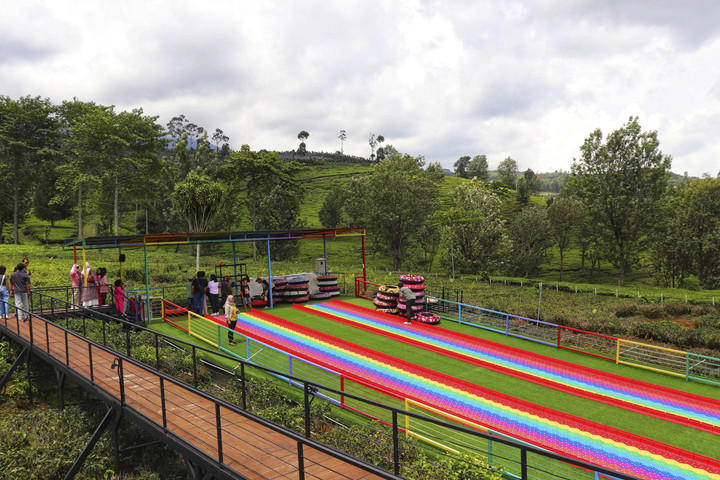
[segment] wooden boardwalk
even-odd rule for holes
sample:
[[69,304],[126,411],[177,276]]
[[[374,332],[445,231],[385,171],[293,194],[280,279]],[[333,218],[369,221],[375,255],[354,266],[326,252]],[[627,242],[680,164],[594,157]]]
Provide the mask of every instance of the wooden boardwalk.
[[[12,332],[29,341],[31,324],[33,344],[73,370],[109,395],[120,401],[124,392],[124,405],[133,409],[171,434],[217,461],[220,457],[218,441],[217,408],[219,409],[222,457],[221,463],[244,478],[253,480],[270,479],[299,479],[303,473],[305,479],[359,479],[366,480],[386,478],[368,471],[308,445],[303,445],[303,472],[298,467],[298,443],[296,439],[274,430],[223,405],[217,407],[214,401],[180,384],[164,379],[150,370],[127,361],[117,364],[117,355],[106,349],[93,345],[81,337],[67,333],[57,326],[35,317],[27,322],[17,322],[13,316],[2,324]],[[163,402],[165,407],[165,417],[163,420]],[[122,382],[119,372],[122,367]]]

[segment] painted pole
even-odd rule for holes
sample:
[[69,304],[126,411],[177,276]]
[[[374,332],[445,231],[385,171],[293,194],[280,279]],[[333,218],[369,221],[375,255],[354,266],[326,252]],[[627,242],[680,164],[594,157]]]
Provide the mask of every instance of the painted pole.
[[271,260],[270,241],[268,238],[267,243],[267,248],[268,270],[268,274],[269,296],[269,304],[271,309],[275,308],[274,307],[273,294],[273,283],[272,279]]
[[84,282],[84,287],[87,287],[88,283],[88,275],[86,257],[86,252],[84,248],[82,249],[83,263],[83,267],[84,277],[83,284]]
[[77,257],[76,246],[74,243],[73,248],[73,259],[74,257],[73,263],[76,264],[77,264]]
[[327,254],[326,241],[326,237],[323,236],[323,248],[324,268],[324,274],[327,274],[328,271],[327,266]]
[[537,319],[540,320],[542,295],[543,282],[539,282],[539,293],[538,304],[537,315]]
[[366,270],[366,265],[365,244],[365,231],[364,228],[361,236],[361,240],[362,244],[361,243],[362,251],[362,261],[363,275],[363,279],[366,283],[367,279]]
[[151,320],[150,300],[149,279],[149,271],[148,260],[147,245],[144,245],[145,282],[146,297],[147,319],[147,323],[150,324]]
[[[234,242],[232,243],[233,255],[233,265],[235,284],[234,295],[237,300],[238,297],[237,273],[236,247],[236,243]],[[222,283],[222,278],[221,281]]]

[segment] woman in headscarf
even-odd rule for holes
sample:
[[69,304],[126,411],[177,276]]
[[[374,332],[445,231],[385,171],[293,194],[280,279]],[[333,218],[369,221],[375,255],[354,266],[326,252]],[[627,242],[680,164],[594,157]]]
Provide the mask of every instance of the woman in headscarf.
[[70,275],[72,294],[72,303],[73,309],[77,309],[80,304],[81,299],[80,299],[82,276],[80,266],[74,263],[70,271]]
[[90,263],[86,262],[82,280],[83,287],[81,296],[84,307],[97,306],[98,304],[98,294],[95,274],[91,267]]
[[228,337],[229,345],[233,346],[235,345],[233,332],[235,328],[237,320],[237,311],[233,295],[228,295],[225,302],[224,307],[224,311],[227,325],[230,330],[228,332]]

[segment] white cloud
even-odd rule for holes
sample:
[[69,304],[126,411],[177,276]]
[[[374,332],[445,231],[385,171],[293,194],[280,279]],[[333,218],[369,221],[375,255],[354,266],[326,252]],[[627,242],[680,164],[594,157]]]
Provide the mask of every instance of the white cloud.
[[28,94],[46,96],[56,101],[76,97],[125,109],[139,107],[165,121],[180,113],[209,129],[223,128],[235,147],[247,142],[255,148],[295,149],[299,129],[310,131],[309,148],[335,152],[339,147],[337,132],[342,128],[349,132],[344,151],[367,156],[369,133],[380,133],[399,150],[440,161],[448,168],[461,155],[487,153],[491,167],[509,155],[536,171],[568,169],[584,138],[598,126],[606,133],[621,126],[630,115],[638,115],[644,128],[658,130],[663,151],[673,155],[673,170],[697,175],[718,170],[720,85],[718,4],[709,1],[648,3],[635,0],[602,2],[558,0],[542,2],[468,0],[452,2],[410,0],[313,2],[216,1],[203,3],[155,1],[100,2],[90,1],[16,2],[5,5],[0,24],[0,93],[15,97]]

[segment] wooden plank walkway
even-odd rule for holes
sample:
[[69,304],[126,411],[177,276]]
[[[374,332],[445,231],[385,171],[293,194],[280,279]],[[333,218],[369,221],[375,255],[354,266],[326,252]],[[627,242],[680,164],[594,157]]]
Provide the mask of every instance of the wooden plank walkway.
[[[124,390],[125,404],[162,427],[163,414],[160,376],[140,366],[123,361],[123,389],[119,377],[119,366],[113,367],[117,355],[97,347],[80,337],[65,332],[60,328],[35,317],[26,322],[17,322],[12,315],[4,324],[6,328],[29,341],[31,322],[33,343],[116,399],[121,400],[121,390]],[[300,479],[297,441],[221,405],[220,410],[223,464],[248,480]],[[190,389],[163,379],[166,425],[167,431],[215,460],[219,458],[215,403]],[[382,477],[307,445],[303,445],[305,479],[345,479],[374,480]]]

